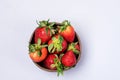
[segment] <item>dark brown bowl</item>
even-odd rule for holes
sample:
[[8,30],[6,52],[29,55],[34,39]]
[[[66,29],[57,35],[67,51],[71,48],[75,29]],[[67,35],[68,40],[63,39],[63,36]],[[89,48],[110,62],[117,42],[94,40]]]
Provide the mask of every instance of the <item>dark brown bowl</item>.
[[[76,32],[75,33],[75,37],[74,42],[78,42],[80,46],[80,54],[76,57],[77,59],[77,61],[76,66],[79,61],[80,61],[81,53],[81,43],[80,38]],[[53,70],[45,68],[43,65],[43,63],[39,62],[41,63],[34,62],[33,60],[33,62],[37,67],[38,65],[38,69],[39,68],[46,71],[52,72],[56,72],[58,70]],[[29,43],[30,44],[34,44],[34,35],[35,29],[31,36]],[[58,26],[62,24],[56,23],[55,26]],[[69,70],[71,68],[67,69],[63,69],[65,70]]]

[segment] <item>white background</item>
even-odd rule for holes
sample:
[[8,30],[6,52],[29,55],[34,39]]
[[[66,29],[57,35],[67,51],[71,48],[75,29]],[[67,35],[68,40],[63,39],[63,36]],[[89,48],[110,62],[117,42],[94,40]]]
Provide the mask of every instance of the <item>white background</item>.
[[[0,80],[120,80],[120,0],[0,0]],[[82,43],[82,56],[80,61],[76,67],[68,71],[64,71],[64,76],[57,77],[55,73],[47,72],[40,69],[34,65],[28,54],[28,43],[31,35],[34,29],[37,27],[36,20],[47,20],[49,17],[51,21],[56,21],[60,22],[66,19],[68,19],[74,27],[76,31],[79,35]]]

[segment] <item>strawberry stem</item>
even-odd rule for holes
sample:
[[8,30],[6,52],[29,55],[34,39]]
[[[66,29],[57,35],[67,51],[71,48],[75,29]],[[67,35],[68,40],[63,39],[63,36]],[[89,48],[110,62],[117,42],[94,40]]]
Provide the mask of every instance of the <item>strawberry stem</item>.
[[63,75],[63,66],[59,59],[57,55],[55,55],[56,57],[54,60],[55,65],[57,69],[57,76],[61,75],[59,74]]
[[63,75],[63,67],[60,61],[58,63],[57,70],[58,74],[57,72],[57,76],[61,75],[59,74]]

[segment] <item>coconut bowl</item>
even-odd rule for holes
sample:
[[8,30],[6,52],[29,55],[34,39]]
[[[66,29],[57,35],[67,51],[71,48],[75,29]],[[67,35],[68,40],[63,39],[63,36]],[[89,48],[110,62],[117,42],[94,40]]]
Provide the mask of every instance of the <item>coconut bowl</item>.
[[[73,42],[78,42],[78,43],[80,47],[80,52],[76,57],[76,65],[74,67],[77,65],[80,60],[81,56],[81,43],[79,35],[75,32],[75,37]],[[33,62],[38,68],[43,70],[46,71],[52,72],[56,72],[58,70],[52,70],[45,67],[44,68],[43,62],[34,62],[33,60]],[[35,33],[34,35],[35,31],[35,30],[34,30],[30,38],[29,43],[30,44],[34,44],[35,43],[34,41]],[[56,22],[55,23],[54,27],[60,26],[61,24]],[[67,68],[69,69],[64,69],[64,71],[71,69],[72,68]],[[49,54],[49,53],[48,52],[48,54]]]

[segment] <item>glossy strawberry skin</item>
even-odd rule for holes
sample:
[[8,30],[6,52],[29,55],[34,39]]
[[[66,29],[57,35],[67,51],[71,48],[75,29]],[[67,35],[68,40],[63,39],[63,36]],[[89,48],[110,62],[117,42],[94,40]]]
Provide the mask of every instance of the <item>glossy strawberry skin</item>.
[[47,56],[48,53],[47,48],[42,48],[41,51],[41,56],[38,55],[38,51],[32,52],[31,51],[29,55],[31,59],[35,62],[40,62],[44,60]]
[[50,65],[55,64],[54,61],[54,59],[57,57],[53,54],[49,54],[51,55],[48,55],[46,59],[44,61],[44,66],[49,69],[55,70],[56,68],[57,67],[53,67]]
[[73,42],[75,37],[75,32],[73,27],[71,26],[67,26],[66,29],[59,33],[69,42]]
[[67,67],[71,67],[75,65],[76,63],[76,59],[75,55],[72,50],[67,51],[64,55],[63,55],[61,60],[63,65]]
[[42,42],[43,43],[49,42],[47,41],[50,40],[51,36],[50,34],[50,30],[49,28],[46,32],[46,27],[38,27],[35,31],[35,43],[37,43],[37,40],[40,38]]

